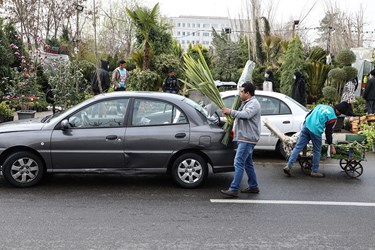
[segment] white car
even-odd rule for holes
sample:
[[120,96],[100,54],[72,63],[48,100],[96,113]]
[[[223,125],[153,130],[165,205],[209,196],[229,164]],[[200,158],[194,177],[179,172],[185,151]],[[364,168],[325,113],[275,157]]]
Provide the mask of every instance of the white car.
[[[265,118],[270,122],[281,130],[286,135],[290,136],[300,131],[302,127],[302,125],[309,110],[290,97],[277,92],[274,92],[255,90],[255,96],[260,103],[262,115],[262,120]],[[276,137],[272,135],[270,131],[266,128],[262,122],[261,135],[260,139],[255,148],[258,150],[276,150],[282,157],[286,158],[286,156],[281,141]],[[238,90],[232,90],[228,91],[220,92],[222,98],[226,107],[231,108],[236,95],[238,95]],[[216,112],[220,117],[221,121],[224,117],[220,109],[215,105],[211,103],[206,108],[212,116]]]

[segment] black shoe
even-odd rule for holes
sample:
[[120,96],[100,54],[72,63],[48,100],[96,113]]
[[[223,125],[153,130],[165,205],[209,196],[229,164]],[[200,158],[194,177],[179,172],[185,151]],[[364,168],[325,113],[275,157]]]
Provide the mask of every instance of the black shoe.
[[241,193],[256,193],[256,194],[260,192],[259,188],[257,187],[253,188],[248,188],[241,190]]
[[322,173],[318,172],[311,172],[310,176],[312,177],[321,178],[325,177],[326,176]]
[[283,168],[283,170],[284,174],[285,174],[289,177],[291,177],[291,169],[287,166]]
[[226,196],[233,197],[238,197],[238,191],[234,191],[230,189],[226,189],[228,190],[220,190],[222,191],[220,192]]

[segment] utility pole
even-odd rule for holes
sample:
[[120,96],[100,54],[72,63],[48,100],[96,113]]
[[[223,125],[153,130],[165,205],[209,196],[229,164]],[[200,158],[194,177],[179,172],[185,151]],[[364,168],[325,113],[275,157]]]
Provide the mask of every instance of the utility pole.
[[94,10],[93,13],[93,17],[94,37],[94,48],[95,52],[96,70],[96,74],[98,82],[98,85],[100,93],[102,93],[103,92],[102,87],[101,81],[99,75],[99,62],[98,58],[97,43],[96,23],[96,4],[95,0],[93,0],[93,6]]
[[76,19],[76,30],[74,38],[74,46],[77,47],[78,47],[78,42],[80,37],[79,26],[79,16],[80,12],[82,12],[84,8],[84,6],[80,5],[78,1],[80,0],[76,0],[76,8],[77,12]]
[[292,34],[292,38],[294,38],[295,34],[295,30],[296,28],[294,27],[298,26],[299,22],[299,20],[294,20],[293,23]]
[[332,28],[330,25],[328,28],[328,32],[327,47],[327,54],[330,54],[330,50],[331,44],[330,46],[331,40],[331,34]]

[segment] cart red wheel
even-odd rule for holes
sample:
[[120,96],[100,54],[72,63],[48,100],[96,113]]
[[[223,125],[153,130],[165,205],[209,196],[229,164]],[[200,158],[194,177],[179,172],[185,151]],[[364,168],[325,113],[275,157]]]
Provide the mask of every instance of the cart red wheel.
[[348,159],[340,159],[339,163],[341,168],[343,169],[341,170],[345,170],[346,166],[348,165],[349,161]]
[[345,168],[345,172],[349,177],[354,178],[361,176],[363,172],[363,168],[361,163],[359,162],[361,161],[352,160],[350,161],[349,161]]
[[299,163],[301,167],[302,172],[307,175],[311,175],[312,159],[308,157],[302,157],[300,158],[299,159]]

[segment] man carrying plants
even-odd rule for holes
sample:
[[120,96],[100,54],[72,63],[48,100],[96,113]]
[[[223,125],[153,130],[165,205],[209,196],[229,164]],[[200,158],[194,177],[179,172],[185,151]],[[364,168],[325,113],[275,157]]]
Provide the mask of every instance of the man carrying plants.
[[254,148],[260,137],[261,125],[261,110],[259,102],[254,96],[255,88],[253,84],[246,82],[241,86],[240,93],[241,105],[238,110],[234,110],[224,107],[222,108],[222,112],[235,118],[234,127],[234,136],[233,141],[237,141],[237,149],[234,161],[234,167],[235,171],[234,178],[230,186],[227,190],[221,190],[221,193],[230,197],[238,197],[241,182],[245,170],[248,177],[248,187],[240,191],[243,193],[259,193],[258,185],[252,157]]

